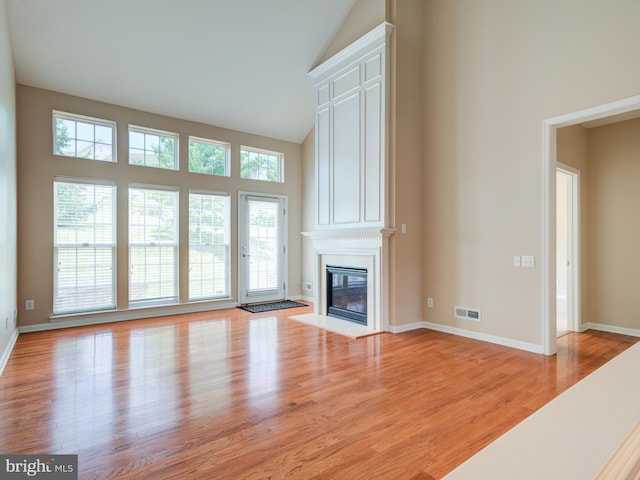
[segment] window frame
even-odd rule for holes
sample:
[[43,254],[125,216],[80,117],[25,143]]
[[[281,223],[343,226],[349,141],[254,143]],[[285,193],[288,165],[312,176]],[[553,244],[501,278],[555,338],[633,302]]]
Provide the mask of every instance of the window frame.
[[[111,163],[117,163],[117,122],[109,120],[67,112],[52,110],[52,125],[53,139],[52,146],[54,155],[70,158],[77,158],[85,160],[101,161]],[[58,152],[57,144],[58,136],[57,119],[76,122],[76,130],[74,140],[76,144],[76,155],[69,155],[64,153]],[[86,140],[79,140],[89,143],[93,144],[93,158],[80,156],[77,155],[77,144],[79,139],[77,137],[77,122],[90,124],[94,126],[94,137],[93,142]],[[103,142],[97,142],[95,136],[95,126],[111,128],[111,159],[95,158],[96,145],[110,145]]]
[[[172,305],[179,303],[179,257],[180,253],[179,232],[179,190],[175,187],[131,183],[128,187],[128,205],[127,212],[128,234],[127,248],[128,252],[128,296],[129,308]],[[140,241],[132,242],[132,231],[137,224],[132,224],[133,217],[132,213],[131,194],[132,190],[149,192],[172,193],[174,198],[173,213],[173,242]],[[132,261],[132,248],[136,249],[143,248],[146,257],[148,248],[160,248],[159,253],[161,257],[163,248],[168,248],[173,250],[172,261],[173,265],[172,288],[172,295],[146,297],[138,299],[132,297],[133,286],[134,265]],[[144,235],[146,238],[146,220],[144,226]],[[145,260],[144,264],[145,268],[149,266]],[[160,277],[164,276],[161,271]],[[143,284],[148,285],[149,281]]]
[[[53,315],[56,316],[113,310],[117,307],[117,276],[116,272],[117,266],[116,260],[117,238],[117,184],[102,180],[61,177],[55,177],[53,184],[53,244],[54,250],[53,254],[54,268],[53,291]],[[58,197],[57,184],[89,185],[93,187],[109,187],[111,191],[111,242],[106,243],[92,242],[60,243],[58,233],[59,226]],[[75,250],[78,258],[78,252],[93,249],[94,253],[100,249],[111,249],[111,278],[110,287],[111,303],[89,305],[79,308],[59,308],[60,270],[60,250]],[[94,286],[97,276],[94,271]],[[75,289],[79,288],[76,280]],[[76,263],[76,273],[78,268]],[[74,298],[79,298],[76,294]],[[95,229],[95,220],[93,225]]]
[[[230,156],[231,147],[230,143],[218,141],[201,137],[189,136],[188,139],[188,171],[191,173],[207,175],[212,175],[222,177],[231,177]],[[211,146],[224,148],[225,152],[225,158],[224,173],[222,174],[202,172],[203,171],[196,171],[191,169],[191,142]]]
[[[151,168],[157,168],[162,170],[179,171],[179,134],[175,132],[171,132],[152,128],[129,124],[127,132],[127,144],[128,164],[132,166]],[[173,156],[173,168],[169,168],[158,165],[151,165],[146,163],[146,156],[149,151],[146,147],[146,135],[152,135],[164,138],[172,139],[174,141]],[[131,146],[131,132],[145,135],[143,148],[142,150],[144,159],[144,163],[140,164],[136,163],[132,163]],[[134,150],[140,151],[139,147]]]
[[[230,193],[190,189],[188,193],[189,208],[188,209],[188,263],[188,270],[189,274],[188,283],[189,289],[188,300],[190,302],[217,300],[225,298],[230,298],[231,270],[230,251],[231,253],[231,198]],[[224,213],[224,241],[221,243],[215,243],[210,245],[194,242],[191,234],[193,225],[191,216],[192,208],[192,195],[207,196],[225,200]],[[224,292],[218,295],[214,293],[211,295],[194,295],[192,287],[192,272],[195,264],[192,264],[192,248],[201,248],[210,246],[212,250],[218,247],[223,247],[225,256],[224,261]],[[202,292],[202,277],[201,275],[200,286],[200,292]],[[215,275],[211,280],[215,283]],[[201,261],[199,265],[203,265]]]
[[[284,164],[284,153],[253,147],[241,145],[240,150],[240,172],[239,174],[241,179],[259,181],[264,181],[272,183],[285,183]],[[275,156],[278,162],[277,179],[275,180],[271,180],[262,178],[246,177],[242,175],[243,169],[243,153],[254,154],[270,156]]]

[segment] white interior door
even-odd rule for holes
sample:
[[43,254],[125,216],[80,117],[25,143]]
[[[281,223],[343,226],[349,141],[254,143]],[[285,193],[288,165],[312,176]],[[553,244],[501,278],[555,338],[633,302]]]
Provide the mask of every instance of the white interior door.
[[285,198],[279,197],[240,193],[239,198],[239,210],[238,214],[239,224],[238,245],[239,259],[239,292],[241,304],[265,302],[284,299],[286,294],[285,290]]
[[556,276],[557,280],[556,287],[557,308],[556,315],[557,334],[561,335],[569,331],[575,331],[579,330],[578,321],[579,296],[578,283],[578,240],[579,236],[578,225],[578,173],[570,169],[563,167],[557,169],[556,178],[556,206],[557,230],[556,247]]

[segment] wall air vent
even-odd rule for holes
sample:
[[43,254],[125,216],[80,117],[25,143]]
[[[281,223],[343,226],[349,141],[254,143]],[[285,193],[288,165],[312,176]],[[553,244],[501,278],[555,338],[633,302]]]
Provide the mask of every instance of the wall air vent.
[[454,309],[454,314],[456,318],[475,321],[480,322],[481,320],[481,309],[476,309],[464,307],[456,306]]

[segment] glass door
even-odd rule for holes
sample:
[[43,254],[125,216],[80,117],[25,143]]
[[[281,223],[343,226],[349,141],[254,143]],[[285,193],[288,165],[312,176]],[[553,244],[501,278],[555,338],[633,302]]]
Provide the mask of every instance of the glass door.
[[284,221],[285,215],[284,198],[280,197],[240,194],[239,201],[239,244],[238,248],[239,262],[239,294],[241,304],[256,303],[285,299],[284,267],[285,263]]

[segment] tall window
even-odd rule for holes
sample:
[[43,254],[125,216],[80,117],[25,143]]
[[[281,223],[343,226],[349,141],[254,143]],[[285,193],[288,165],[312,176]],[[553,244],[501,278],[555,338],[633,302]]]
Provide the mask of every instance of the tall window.
[[117,161],[114,147],[116,126],[115,122],[72,114],[54,111],[53,115],[54,133],[54,154],[58,155],[113,162]]
[[189,196],[189,300],[200,300],[225,297],[229,297],[229,196],[191,192]]
[[275,152],[271,152],[263,150],[255,149],[248,147],[241,147],[241,166],[240,177],[246,179],[261,180],[275,182],[284,182],[283,163],[283,154]]
[[229,144],[193,137],[189,137],[189,172],[226,176],[229,176],[229,154],[230,148]]
[[55,180],[54,185],[54,288],[53,314],[61,314],[111,309],[115,307],[115,185],[88,183],[70,180]]
[[178,170],[178,135],[173,133],[133,126],[129,125],[129,164],[174,170]]
[[142,305],[175,303],[178,299],[177,284],[177,252],[178,248],[177,235],[177,216],[178,196],[177,191],[173,191],[132,186],[129,190],[129,265],[130,269],[129,298],[131,306]]

